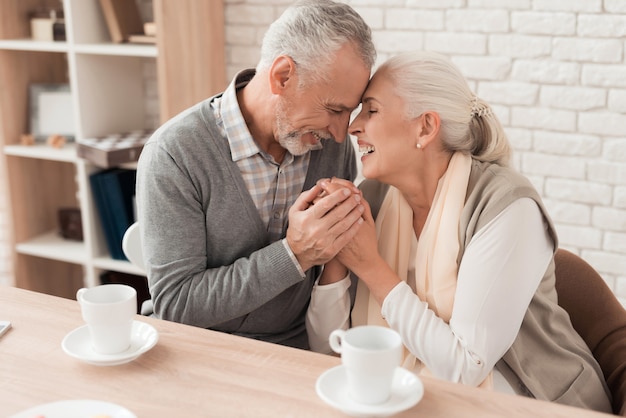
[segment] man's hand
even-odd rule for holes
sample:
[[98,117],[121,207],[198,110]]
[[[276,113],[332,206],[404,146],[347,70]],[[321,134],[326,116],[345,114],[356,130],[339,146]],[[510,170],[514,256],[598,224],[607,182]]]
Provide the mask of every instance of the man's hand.
[[326,196],[333,192],[338,190],[343,187],[349,188],[352,192],[361,196],[362,194],[360,190],[353,183],[347,180],[334,177],[330,179],[325,178],[318,180],[316,184],[321,186],[323,190],[312,202],[314,204],[321,199]]
[[361,202],[360,193],[354,193],[355,186],[348,182],[347,187],[341,187],[320,198],[316,199],[324,189],[322,181],[311,189],[302,193],[289,210],[289,225],[286,238],[301,267],[305,271],[316,265],[324,264],[334,257],[356,234],[363,221],[361,217],[364,208]]

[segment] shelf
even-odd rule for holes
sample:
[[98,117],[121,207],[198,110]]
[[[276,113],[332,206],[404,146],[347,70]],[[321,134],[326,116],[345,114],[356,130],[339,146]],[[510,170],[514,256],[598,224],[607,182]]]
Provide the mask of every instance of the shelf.
[[150,57],[157,58],[158,52],[156,45],[132,44],[77,44],[73,47],[75,52],[85,54],[102,55],[121,56]]
[[[153,12],[141,17],[156,22],[159,43],[113,43],[100,0],[0,0],[0,146],[0,169],[7,174],[0,179],[5,185],[9,219],[5,220],[13,275],[17,286],[71,298],[79,287],[97,285],[104,270],[146,277],[145,272],[127,261],[111,259],[89,176],[104,169],[77,155],[76,141],[69,141],[59,150],[38,139],[33,146],[22,145],[20,138],[30,124],[30,85],[34,83],[70,84],[75,138],[79,139],[143,129],[153,129],[190,106],[223,90],[227,86],[224,44],[224,0],[141,0]],[[30,39],[31,27],[28,15],[31,11],[54,4],[63,6],[67,41],[45,41]],[[84,242],[63,239],[59,232],[59,208],[75,208],[79,210]],[[137,162],[120,165],[127,169],[136,169]]]
[[94,267],[104,270],[109,270],[132,274],[145,276],[147,274],[145,272],[131,263],[127,261],[121,260],[116,260],[109,257],[97,257],[93,259],[93,263]]
[[72,50],[78,53],[100,55],[126,56],[147,57],[157,58],[158,53],[156,45],[146,44],[130,44],[126,43],[122,44],[105,43],[99,44],[77,44],[70,46],[67,42],[61,41],[35,41],[31,39],[16,39],[12,40],[0,40],[0,50],[30,51],[67,53]]
[[59,149],[43,144],[36,144],[31,146],[19,145],[8,145],[4,147],[4,152],[6,155],[48,160],[63,162],[77,162],[78,158],[76,154],[76,147],[75,143],[70,143]]
[[65,239],[59,236],[57,231],[52,231],[16,245],[16,250],[18,253],[77,264],[83,264],[88,258],[86,247],[84,243]]
[[63,41],[35,41],[31,39],[15,39],[11,40],[0,40],[0,50],[34,51],[49,52],[69,52],[69,47],[67,43]]

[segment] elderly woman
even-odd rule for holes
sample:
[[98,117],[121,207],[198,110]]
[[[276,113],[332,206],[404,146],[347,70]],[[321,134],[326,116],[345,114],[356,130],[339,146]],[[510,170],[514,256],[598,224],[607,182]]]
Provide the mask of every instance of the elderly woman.
[[[434,53],[419,52],[392,57],[377,70],[363,96],[362,109],[349,128],[358,139],[365,180],[360,186],[368,206],[363,216],[365,221],[354,240],[327,266],[319,282],[320,292],[314,293],[308,316],[308,327],[320,336],[347,324],[349,314],[353,326],[379,323],[399,331],[407,350],[404,367],[443,379],[611,413],[610,396],[600,368],[583,340],[572,327],[567,313],[557,305],[553,256],[558,244],[555,229],[538,193],[528,181],[508,165],[510,147],[501,126],[489,105],[472,93],[460,71],[445,57]],[[355,301],[351,312],[348,269],[358,278]],[[312,347],[324,352],[325,342],[312,339]]]

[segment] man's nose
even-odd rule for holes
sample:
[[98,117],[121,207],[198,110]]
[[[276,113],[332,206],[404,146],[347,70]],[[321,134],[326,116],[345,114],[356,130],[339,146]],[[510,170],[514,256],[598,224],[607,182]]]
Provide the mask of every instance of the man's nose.
[[352,135],[354,136],[362,132],[361,130],[360,117],[360,113],[359,113],[350,124],[348,128],[348,132]]
[[336,142],[341,143],[346,139],[348,132],[348,128],[350,115],[347,111],[343,114],[337,120],[333,121],[329,127],[330,132],[334,137]]

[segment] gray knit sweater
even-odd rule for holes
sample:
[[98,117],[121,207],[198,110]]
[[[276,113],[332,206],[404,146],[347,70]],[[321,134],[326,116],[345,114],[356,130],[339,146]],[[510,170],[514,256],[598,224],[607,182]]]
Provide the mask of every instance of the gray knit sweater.
[[[158,129],[142,151],[137,170],[137,207],[150,290],[154,304],[155,315],[163,319],[302,348],[308,348],[304,319],[315,277],[320,268],[311,268],[303,279],[281,241],[270,243],[266,228],[259,215],[236,164],[232,161],[228,142],[217,127],[210,104],[211,99],[207,99],[180,114]],[[303,190],[311,188],[319,178],[335,176],[353,180],[357,173],[354,149],[349,139],[340,144],[326,140],[322,150],[312,151]]]

